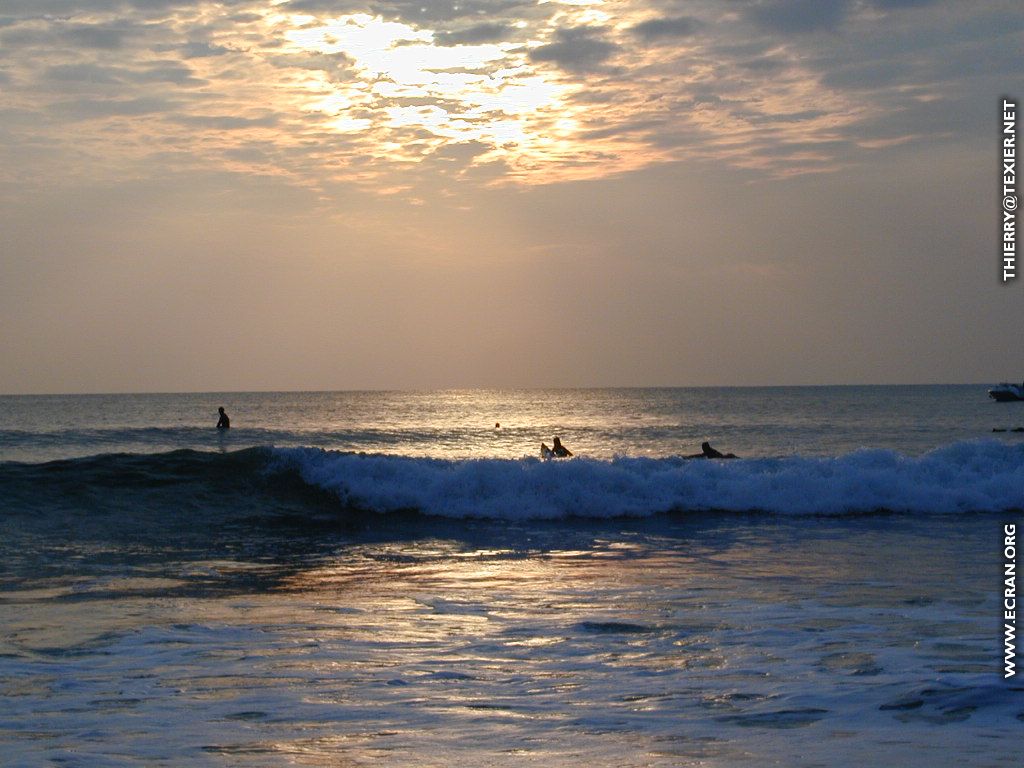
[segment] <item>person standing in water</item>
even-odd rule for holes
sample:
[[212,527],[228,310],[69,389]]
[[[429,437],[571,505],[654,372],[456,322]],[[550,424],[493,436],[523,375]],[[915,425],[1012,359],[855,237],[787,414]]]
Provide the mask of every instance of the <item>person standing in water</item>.
[[230,428],[230,420],[228,416],[225,411],[224,407],[219,407],[219,419],[217,425],[217,429],[226,429]]

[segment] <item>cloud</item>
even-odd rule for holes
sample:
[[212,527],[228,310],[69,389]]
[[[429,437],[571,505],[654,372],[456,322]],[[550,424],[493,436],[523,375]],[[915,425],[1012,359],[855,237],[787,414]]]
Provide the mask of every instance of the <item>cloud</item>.
[[9,23],[0,27],[0,43],[6,48],[46,47],[52,52],[58,48],[65,51],[95,52],[99,54],[107,52],[119,52],[151,30],[137,19],[121,18],[111,18],[103,22],[85,24],[74,22],[73,17],[59,16],[53,18],[34,16],[9,19]]
[[899,61],[891,60],[846,63],[833,68],[824,75],[821,80],[822,84],[830,88],[853,89],[863,89],[868,90],[891,85],[900,81],[907,71],[906,65]]
[[213,57],[224,55],[231,52],[230,48],[205,42],[199,42],[191,41],[179,47],[186,59]]
[[116,10],[124,4],[119,0],[5,0],[3,9],[5,13],[20,17],[36,17],[40,18],[50,16],[69,18],[82,13],[96,13]]
[[119,68],[87,63],[56,65],[46,68],[43,74],[43,79],[55,83],[79,85],[80,84],[108,85],[122,82],[122,72]]
[[[178,8],[198,5],[202,4],[201,0],[161,0],[127,0],[127,3],[132,7],[145,10],[163,10],[171,8]],[[230,0],[223,4],[230,5]]]
[[775,56],[759,56],[751,59],[741,59],[736,61],[736,66],[744,70],[762,74],[777,73],[787,68],[790,64],[786,60]]
[[474,141],[446,145],[433,154],[434,159],[452,161],[467,161],[484,154],[490,150],[489,146],[480,142]]
[[75,25],[62,30],[61,35],[68,44],[89,48],[112,50],[121,48],[127,30],[97,25]]
[[693,35],[699,27],[699,22],[693,17],[669,17],[663,18],[649,19],[632,27],[632,32],[643,40],[649,42],[674,39]]
[[270,128],[279,124],[280,120],[278,115],[271,114],[260,117],[253,118],[225,115],[186,115],[172,118],[172,122],[196,128],[231,131],[254,128]]
[[921,7],[935,4],[939,0],[870,0],[871,4],[879,8],[887,10],[895,10],[909,8]]
[[556,30],[556,41],[530,50],[529,57],[533,62],[550,62],[567,72],[576,73],[586,73],[601,69],[604,63],[615,51],[617,46],[603,38],[603,29],[594,27],[584,26]]
[[178,85],[202,85],[205,81],[195,77],[193,71],[189,67],[173,62],[167,62],[153,66],[149,66],[139,71],[132,73],[131,79],[139,83],[170,83]]
[[[317,15],[333,15],[338,16],[353,12],[359,8],[359,4],[340,0],[291,0],[281,5],[281,10],[296,13],[305,13]],[[361,10],[366,10],[364,3]]]
[[503,41],[516,30],[512,26],[502,23],[483,23],[471,27],[454,31],[444,31],[436,33],[434,37],[435,44],[443,46],[453,46],[465,44],[478,44]]
[[96,99],[86,98],[60,102],[53,105],[50,109],[56,114],[74,120],[87,120],[114,117],[132,117],[167,112],[173,110],[174,104],[162,98],[140,97],[127,99]]
[[275,54],[267,60],[274,67],[280,69],[300,69],[324,72],[331,82],[344,82],[351,81],[355,76],[352,66],[355,61],[343,52],[333,53],[295,53]]
[[47,68],[43,74],[44,81],[71,87],[96,86],[124,86],[131,83],[145,84],[168,83],[179,85],[201,85],[203,81],[195,77],[191,69],[181,64],[174,62],[159,63],[136,69],[82,62],[84,63],[56,65]]
[[[564,178],[593,178],[675,160],[712,159],[776,176],[850,162],[863,148],[915,138],[915,144],[966,136],[974,125],[960,120],[928,123],[917,102],[960,105],[971,91],[1013,76],[1022,14],[982,0],[970,6],[917,0],[735,0],[726,6],[714,0],[659,1],[653,19],[649,0],[622,0],[612,25],[592,6],[554,0],[466,0],[455,5],[414,0],[302,0],[273,4],[260,0],[9,0],[0,23],[0,64],[7,103],[39,118],[33,127],[4,113],[0,130],[14,146],[62,146],[81,163],[114,173],[129,155],[139,162],[168,146],[197,163],[231,163],[231,172],[245,172],[244,159],[309,187],[323,188],[355,179],[365,185],[409,186],[396,180],[458,166],[458,174],[486,165],[488,182],[504,169],[506,183],[543,183]],[[110,142],[104,118],[142,116],[150,119],[116,121],[125,141]],[[457,152],[443,162],[446,147],[489,147],[480,153]],[[257,137],[261,152],[243,151]]]
[[492,19],[515,14],[524,9],[530,9],[537,4],[534,0],[462,0],[458,2],[441,2],[434,0],[291,0],[279,9],[297,13],[307,13],[324,17],[336,17],[359,12],[379,15],[388,20],[399,19],[406,23],[431,24],[482,18]]
[[746,16],[758,26],[767,31],[782,33],[808,33],[823,30],[834,31],[845,18],[852,5],[851,0],[764,0],[747,9]]

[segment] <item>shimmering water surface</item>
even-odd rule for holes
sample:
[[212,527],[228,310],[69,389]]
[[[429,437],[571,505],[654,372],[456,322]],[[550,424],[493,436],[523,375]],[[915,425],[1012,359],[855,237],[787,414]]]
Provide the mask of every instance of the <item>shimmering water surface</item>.
[[[703,439],[743,456],[836,456],[862,447],[889,448],[915,455],[954,442],[992,435],[992,430],[1024,427],[1024,404],[997,404],[987,397],[984,385],[954,386],[893,386],[548,390],[464,390],[433,392],[249,393],[0,397],[0,459],[36,461],[118,451],[153,452],[177,449],[232,450],[255,446],[315,446],[329,449],[452,458],[536,456],[539,444],[558,434],[574,451],[590,457],[688,455],[699,451]],[[217,406],[225,406],[234,426],[228,434],[209,429],[217,422]],[[1021,433],[1005,432],[1002,439],[1024,442]]]
[[[983,387],[797,389],[119,396],[80,398],[0,398],[0,758],[4,765],[278,765],[1001,766],[1017,764],[1024,718],[1024,685],[1002,678],[1002,527],[1022,520],[1024,448],[1016,433],[990,433],[1024,421],[1024,409],[985,402]],[[558,433],[580,456],[568,462],[540,462],[534,446]],[[746,457],[733,462],[684,461],[704,438]],[[226,435],[210,429],[222,404],[237,425]]]

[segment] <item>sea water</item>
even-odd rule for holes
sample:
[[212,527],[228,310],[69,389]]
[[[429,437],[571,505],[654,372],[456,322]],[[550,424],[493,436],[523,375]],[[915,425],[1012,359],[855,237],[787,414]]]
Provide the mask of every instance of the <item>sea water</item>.
[[[1024,405],[992,403],[981,386],[135,395],[0,398],[0,763],[7,765],[614,765],[619,766],[1016,765],[1024,724],[1024,685],[1003,675],[1004,525],[1021,523],[1024,503]],[[558,434],[576,458],[541,462],[538,448]],[[688,460],[704,440],[742,458],[726,461]],[[214,430],[219,405],[232,417],[231,431]]]

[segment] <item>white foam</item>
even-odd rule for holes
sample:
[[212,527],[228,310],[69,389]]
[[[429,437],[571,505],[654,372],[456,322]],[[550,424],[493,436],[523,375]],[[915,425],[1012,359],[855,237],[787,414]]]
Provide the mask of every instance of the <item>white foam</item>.
[[954,444],[915,458],[886,450],[862,450],[835,458],[790,457],[720,461],[632,458],[601,460],[583,458],[546,462],[535,459],[447,460],[347,453],[309,448],[275,450],[275,468],[295,468],[306,482],[336,494],[346,504],[377,512],[412,510],[439,516],[509,519],[636,516],[648,516],[674,510],[762,511],[785,514],[833,514],[877,511],[956,513],[974,511],[999,511],[1024,508],[1024,446],[1008,446],[993,440]]

